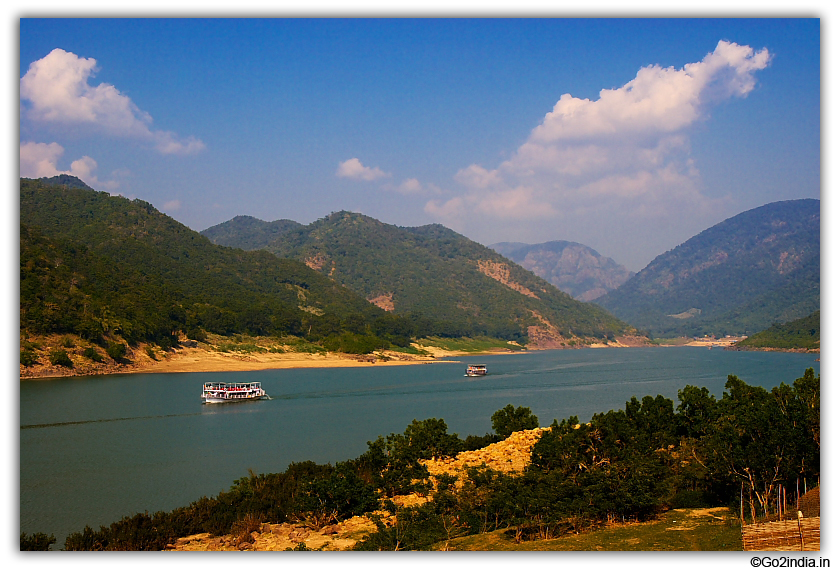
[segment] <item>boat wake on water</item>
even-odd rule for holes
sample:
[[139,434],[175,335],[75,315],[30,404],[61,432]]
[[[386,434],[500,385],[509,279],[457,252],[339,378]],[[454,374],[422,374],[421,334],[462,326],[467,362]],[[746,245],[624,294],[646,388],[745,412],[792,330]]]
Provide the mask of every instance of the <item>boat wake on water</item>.
[[202,415],[199,413],[189,413],[185,414],[176,414],[149,416],[141,416],[118,418],[112,418],[74,421],[38,424],[21,425],[20,430],[27,429],[44,428],[99,423],[138,420],[145,420],[193,416]]

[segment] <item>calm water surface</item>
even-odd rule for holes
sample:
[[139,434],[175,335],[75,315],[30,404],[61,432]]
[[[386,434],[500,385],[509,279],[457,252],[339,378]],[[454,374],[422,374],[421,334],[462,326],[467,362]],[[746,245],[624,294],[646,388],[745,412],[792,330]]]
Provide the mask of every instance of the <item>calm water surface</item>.
[[[530,407],[544,426],[574,414],[587,421],[593,413],[622,408],[629,397],[661,394],[677,402],[677,391],[689,384],[706,387],[720,398],[728,374],[735,374],[748,383],[770,388],[784,382],[790,384],[810,366],[820,373],[814,355],[725,351],[687,347],[550,351],[481,357],[411,366],[220,373],[114,375],[20,382],[20,531],[54,533],[59,549],[69,533],[110,523],[136,512],[169,510],[228,489],[235,480],[249,473],[282,472],[290,462],[311,460],[322,463],[351,459],[366,451],[366,441],[404,429],[413,419],[444,418],[451,431],[463,436],[491,432],[490,415],[507,404]],[[272,400],[204,406],[199,398],[203,381],[260,381]],[[463,377],[465,363],[486,363],[491,374],[481,379]]]

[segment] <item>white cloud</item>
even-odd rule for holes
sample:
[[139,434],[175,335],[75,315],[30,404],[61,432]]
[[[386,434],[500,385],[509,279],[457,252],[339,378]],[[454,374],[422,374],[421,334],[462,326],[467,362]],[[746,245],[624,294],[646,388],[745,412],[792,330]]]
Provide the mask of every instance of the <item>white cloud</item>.
[[414,178],[410,178],[403,181],[395,190],[403,194],[418,194],[423,192],[423,186],[418,179]]
[[434,184],[430,183],[423,183],[415,178],[408,178],[396,185],[389,183],[384,184],[380,187],[384,190],[396,192],[408,196],[436,196],[442,194],[442,190]]
[[181,206],[181,201],[176,199],[177,200],[170,200],[163,204],[163,211],[170,212],[174,212],[180,210]]
[[617,137],[638,137],[675,132],[688,126],[700,118],[704,107],[732,96],[746,96],[755,86],[754,72],[769,65],[770,55],[766,48],[756,53],[748,46],[741,46],[721,40],[714,52],[707,55],[701,62],[688,64],[679,70],[652,65],[640,69],[636,77],[621,88],[601,90],[598,101],[574,98],[571,94],[564,94],[544,120],[531,134],[531,140],[543,143],[578,140],[595,140]]
[[372,181],[382,178],[390,177],[392,175],[383,171],[377,167],[372,168],[364,166],[358,158],[351,158],[339,164],[338,168],[336,172],[336,176],[342,178],[348,178],[357,180]]
[[56,124],[76,127],[85,127],[114,136],[131,137],[151,141],[159,152],[170,154],[189,154],[201,151],[206,146],[200,141],[192,136],[181,142],[175,133],[153,130],[151,116],[137,107],[130,98],[120,92],[115,86],[103,83],[95,86],[88,84],[97,71],[96,62],[93,58],[84,58],[58,48],[41,59],[32,63],[24,76],[20,80],[20,100],[27,103],[26,115],[30,120],[43,124]]
[[[446,199],[427,201],[425,211],[460,231],[478,235],[488,228],[521,227],[528,220],[542,224],[547,239],[575,239],[596,246],[608,215],[612,232],[633,232],[637,227],[686,223],[699,224],[713,218],[721,203],[704,196],[702,182],[690,154],[687,128],[708,116],[711,107],[731,97],[746,97],[756,86],[756,72],[767,67],[771,59],[769,52],[720,40],[715,50],[701,60],[678,69],[651,65],[641,68],[635,77],[620,88],[601,90],[598,100],[581,99],[565,93],[509,159],[490,169],[474,164],[459,170],[454,177],[461,189]],[[553,226],[543,223],[549,217]]]
[[97,162],[89,156],[85,156],[72,162],[69,170],[63,171],[58,169],[58,162],[65,150],[59,143],[42,143],[28,142],[20,144],[20,160],[19,165],[21,177],[32,178],[52,177],[62,174],[67,174],[75,176],[94,188],[112,190],[117,188],[120,184],[115,180],[100,181],[94,172],[98,167]]
[[64,148],[60,145],[56,143],[39,143],[29,142],[20,144],[20,176],[26,178],[32,178],[51,177],[60,174],[56,166],[58,160],[64,152]]

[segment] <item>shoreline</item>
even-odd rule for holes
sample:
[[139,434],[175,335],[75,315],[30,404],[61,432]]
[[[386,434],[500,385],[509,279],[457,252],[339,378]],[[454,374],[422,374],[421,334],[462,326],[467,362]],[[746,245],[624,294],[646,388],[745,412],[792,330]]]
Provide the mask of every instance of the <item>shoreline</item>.
[[[183,347],[168,350],[160,359],[151,359],[140,346],[132,350],[127,363],[108,363],[96,364],[74,357],[74,368],[42,364],[32,367],[20,366],[20,380],[46,380],[59,378],[116,374],[245,372],[252,371],[311,368],[348,368],[416,365],[440,363],[442,358],[471,357],[509,353],[501,350],[492,350],[476,352],[455,351],[423,346],[424,355],[415,355],[391,351],[385,351],[368,355],[355,355],[340,353],[317,353],[295,352],[274,353],[264,352],[255,353],[223,352],[201,347]],[[676,345],[657,345],[662,348],[668,348],[673,346],[708,347],[748,351],[820,353],[819,349],[785,349],[736,347],[728,343],[714,344],[700,341]],[[575,349],[633,348],[627,344],[592,344]],[[510,351],[509,354],[524,354],[546,350],[570,350],[545,347],[518,352]]]
[[242,353],[219,352],[202,348],[180,348],[167,353],[164,358],[157,360],[145,357],[141,350],[135,350],[129,364],[114,364],[95,366],[83,365],[66,368],[58,366],[41,365],[34,369],[21,367],[20,380],[44,380],[69,377],[117,374],[242,372],[281,369],[370,367],[414,365],[440,362],[439,358],[463,356],[469,353],[439,350],[430,351],[431,356],[409,355],[393,352],[385,352],[378,355],[352,355],[340,353]]

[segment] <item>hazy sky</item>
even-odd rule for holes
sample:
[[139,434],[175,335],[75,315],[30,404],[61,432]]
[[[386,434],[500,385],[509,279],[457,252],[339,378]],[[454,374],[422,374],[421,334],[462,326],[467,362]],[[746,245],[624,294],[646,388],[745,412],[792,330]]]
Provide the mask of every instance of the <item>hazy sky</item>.
[[96,189],[144,200],[197,231],[245,213],[268,221],[287,217],[304,224],[344,208],[404,227],[439,222],[479,242],[572,240],[586,244],[635,270],[709,226],[748,209],[779,200],[820,197],[820,21],[816,19],[328,19],[73,19],[20,19],[20,175],[28,178],[73,173]]

